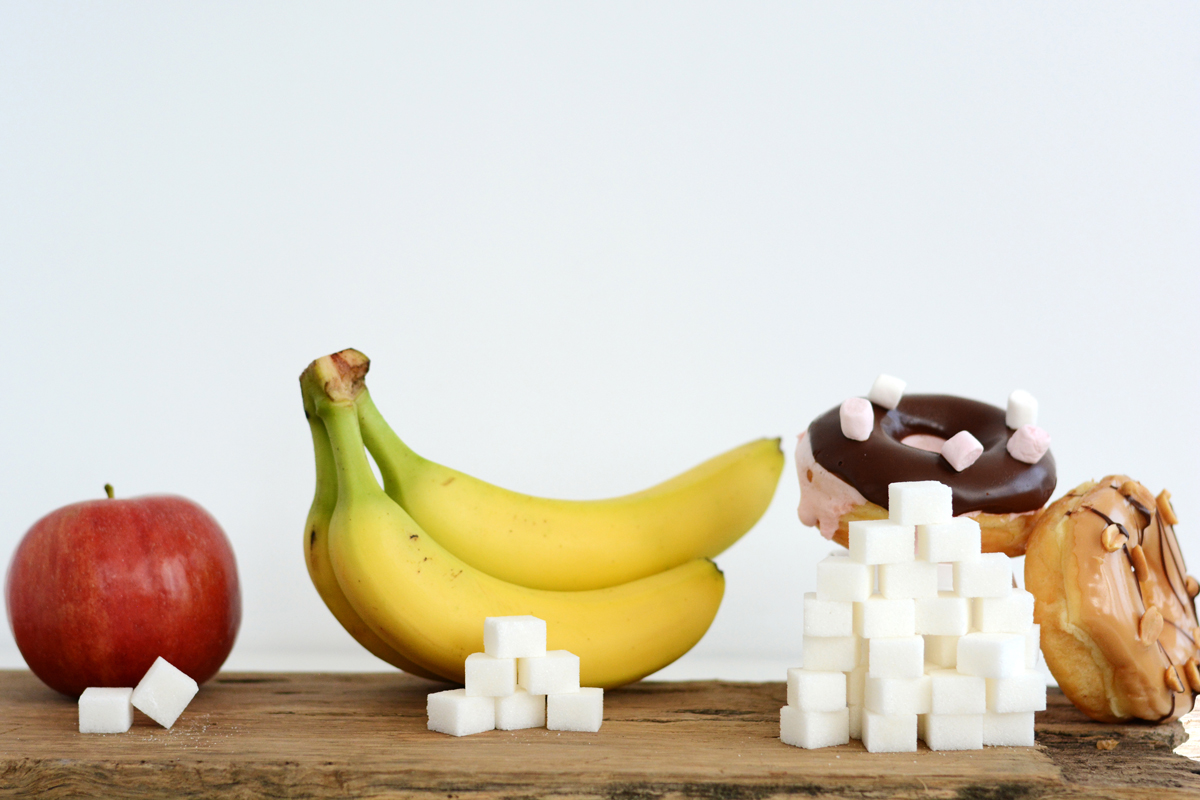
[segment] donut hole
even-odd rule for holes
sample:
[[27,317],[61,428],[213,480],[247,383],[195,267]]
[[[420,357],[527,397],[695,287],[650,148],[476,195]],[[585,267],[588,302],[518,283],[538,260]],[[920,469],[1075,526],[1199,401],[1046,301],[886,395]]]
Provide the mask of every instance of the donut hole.
[[920,433],[912,433],[900,439],[900,443],[909,447],[925,451],[937,453],[941,453],[942,446],[947,440],[940,436],[934,434]]

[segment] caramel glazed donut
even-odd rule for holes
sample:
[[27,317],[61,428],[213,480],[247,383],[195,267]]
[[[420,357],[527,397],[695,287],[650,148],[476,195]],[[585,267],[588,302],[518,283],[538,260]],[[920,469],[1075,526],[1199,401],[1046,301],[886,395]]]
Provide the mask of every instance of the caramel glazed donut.
[[1166,490],[1155,498],[1143,485],[1121,474],[1084,484],[1053,503],[1041,516],[1030,538],[1025,563],[1025,586],[1035,597],[1035,619],[1041,626],[1041,647],[1047,664],[1066,696],[1089,717],[1105,723],[1136,718],[1158,722],[1171,721],[1190,711],[1200,690],[1200,630],[1197,626],[1196,597],[1200,588],[1195,578],[1188,576],[1174,530],[1177,519]]
[[[801,491],[799,518],[806,525],[819,527],[823,536],[847,547],[849,521],[883,519],[888,517],[888,484],[896,482],[937,480],[953,488],[953,514],[970,516],[980,522],[983,552],[1002,552],[1013,557],[1022,554],[1039,512],[1052,496],[1056,483],[1055,460],[1048,450],[1033,464],[1018,460],[1006,448],[1015,432],[1006,425],[1006,410],[985,403],[948,395],[903,395],[892,410],[872,401],[873,427],[864,442],[851,439],[843,431],[840,406],[816,418],[799,438],[795,457]],[[963,430],[969,432],[984,448],[973,464],[958,472],[936,448]]]

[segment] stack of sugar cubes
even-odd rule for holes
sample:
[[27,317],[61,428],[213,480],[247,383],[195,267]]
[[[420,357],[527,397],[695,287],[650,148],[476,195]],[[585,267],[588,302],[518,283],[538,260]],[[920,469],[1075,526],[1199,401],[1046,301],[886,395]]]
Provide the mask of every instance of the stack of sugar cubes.
[[465,688],[430,694],[427,699],[428,729],[458,737],[493,730],[514,730],[546,726],[549,730],[595,732],[600,729],[603,717],[603,688],[580,687],[580,658],[566,650],[548,651],[546,622],[533,616],[486,617],[484,635],[484,652],[469,655],[465,662]]
[[[1033,624],[1034,597],[1014,587],[1010,560],[1002,553],[982,554],[979,523],[968,517],[953,517],[951,488],[934,480],[889,485],[889,519],[849,523],[849,554],[830,556],[817,564],[817,592],[804,595],[803,669],[788,670],[788,705],[781,709],[781,741],[794,746],[815,748],[847,743],[850,738],[861,739],[868,752],[915,752],[919,738],[932,750],[979,749],[985,745],[1033,746],[1035,711],[1046,709],[1046,681],[1034,668],[1039,650],[1039,627]],[[952,591],[939,591],[939,564],[952,574]]]

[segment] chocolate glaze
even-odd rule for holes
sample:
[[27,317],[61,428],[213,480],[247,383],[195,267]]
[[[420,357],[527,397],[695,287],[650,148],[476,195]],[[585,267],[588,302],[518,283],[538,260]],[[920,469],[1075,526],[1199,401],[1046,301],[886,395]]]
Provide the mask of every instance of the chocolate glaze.
[[[869,502],[888,508],[888,485],[893,482],[937,480],[952,487],[954,515],[976,511],[988,513],[1021,513],[1041,508],[1050,498],[1056,484],[1055,462],[1049,450],[1037,464],[1026,464],[1012,457],[1005,449],[1011,432],[1005,424],[1006,411],[985,403],[948,395],[904,395],[897,407],[890,411],[874,403],[875,424],[869,439],[860,443],[842,434],[838,406],[815,419],[807,429],[815,461],[859,491]],[[969,431],[985,448],[978,460],[962,472],[956,472],[940,454],[902,445],[901,440],[912,434],[933,434],[946,440],[962,430]]]

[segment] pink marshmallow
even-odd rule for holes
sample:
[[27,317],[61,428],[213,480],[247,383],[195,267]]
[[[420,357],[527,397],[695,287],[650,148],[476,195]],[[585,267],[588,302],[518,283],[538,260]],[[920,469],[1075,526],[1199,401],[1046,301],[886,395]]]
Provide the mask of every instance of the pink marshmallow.
[[868,439],[874,427],[874,414],[871,402],[861,397],[852,397],[843,402],[840,408],[840,422],[842,432],[847,438],[858,441],[864,441]]
[[1007,443],[1007,451],[1017,460],[1030,464],[1036,464],[1045,455],[1049,448],[1050,440],[1049,434],[1043,429],[1035,425],[1027,424],[1018,428],[1010,437]]
[[982,445],[970,432],[963,430],[944,442],[941,448],[941,454],[951,465],[956,471],[961,472],[974,463],[982,454],[984,449]]

